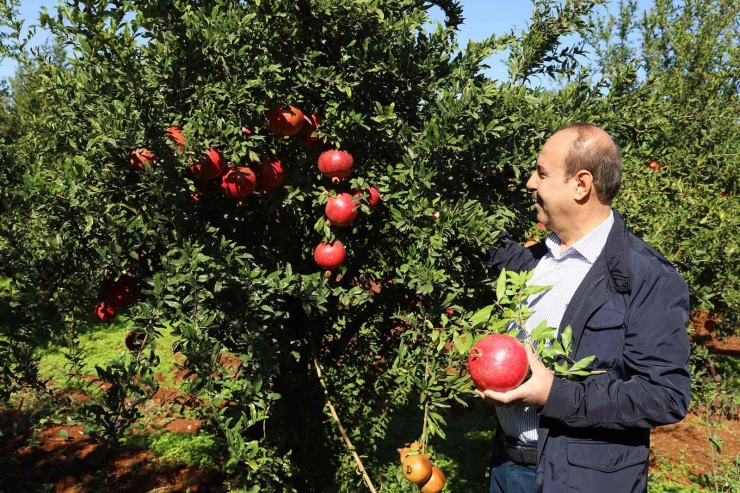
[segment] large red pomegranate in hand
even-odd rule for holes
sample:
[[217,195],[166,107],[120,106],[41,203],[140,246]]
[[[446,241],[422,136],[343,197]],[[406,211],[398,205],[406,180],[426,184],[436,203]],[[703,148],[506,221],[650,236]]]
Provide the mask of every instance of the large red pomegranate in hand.
[[374,187],[370,187],[369,189],[357,190],[353,190],[353,194],[361,196],[367,201],[369,206],[371,210],[375,209],[381,200],[380,192]]
[[347,193],[341,193],[334,197],[329,197],[328,201],[325,207],[325,213],[332,225],[343,227],[351,225],[357,217],[359,212],[359,202],[351,195]]
[[155,156],[153,152],[145,148],[138,148],[128,152],[129,163],[131,167],[138,170],[143,171],[145,170],[146,164],[153,168],[154,166],[154,160]]
[[266,113],[268,127],[273,133],[279,136],[291,136],[295,135],[301,131],[306,123],[302,111],[294,106],[284,107],[279,105]]
[[190,172],[194,180],[202,182],[208,181],[218,177],[222,174],[226,167],[226,162],[221,151],[211,146],[208,153],[200,156],[197,162],[189,167]]
[[257,178],[255,174],[249,167],[243,166],[229,165],[227,171],[222,175],[220,188],[226,196],[235,199],[240,200],[248,196],[253,193],[257,185]]
[[318,266],[325,270],[332,270],[341,266],[345,259],[346,255],[346,249],[338,240],[333,243],[322,243],[317,246],[314,252],[314,258]]
[[479,391],[492,390],[498,392],[505,392],[517,388],[524,380],[528,371],[528,361],[526,352],[521,342],[514,337],[502,334],[489,334],[479,341],[471,348],[468,359],[468,363],[471,376]]
[[319,156],[318,163],[319,171],[326,176],[335,180],[347,178],[351,175],[354,162],[352,155],[344,150],[331,149],[324,152]]
[[281,161],[276,158],[273,157],[264,159],[253,167],[257,177],[257,184],[264,194],[277,188],[283,183],[285,176],[285,172],[281,162]]

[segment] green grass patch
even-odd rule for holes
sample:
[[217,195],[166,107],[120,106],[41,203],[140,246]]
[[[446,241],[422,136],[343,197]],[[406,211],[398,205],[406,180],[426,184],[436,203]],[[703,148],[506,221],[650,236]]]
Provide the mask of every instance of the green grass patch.
[[[83,371],[87,374],[96,376],[95,367],[99,366],[104,368],[116,359],[123,357],[130,352],[125,345],[125,334],[135,328],[132,322],[118,315],[108,326],[99,322],[87,321],[83,322],[78,336],[79,344],[85,355],[84,359],[85,365]],[[67,348],[60,346],[58,342],[53,342],[38,351],[41,356],[39,367],[40,375],[45,378],[51,378],[58,387],[65,387],[68,379],[68,371]],[[177,371],[175,367],[176,362],[172,346],[176,339],[170,332],[166,330],[156,341],[160,362],[155,372],[161,373],[164,378],[162,385],[170,387],[174,386],[174,377]]]
[[201,431],[197,434],[183,433],[159,432],[153,435],[131,435],[126,440],[127,447],[138,450],[150,450],[163,463],[169,465],[182,465],[204,469],[215,469],[220,467],[220,457],[225,449],[225,444],[223,440],[206,432]]

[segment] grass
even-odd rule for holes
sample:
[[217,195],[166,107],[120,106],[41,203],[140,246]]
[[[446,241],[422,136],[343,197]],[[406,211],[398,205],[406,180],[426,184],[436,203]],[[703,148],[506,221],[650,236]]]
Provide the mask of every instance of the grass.
[[144,450],[150,450],[165,465],[181,465],[203,469],[215,469],[220,467],[220,457],[225,449],[225,445],[222,439],[201,430],[197,434],[165,432],[159,432],[153,435],[131,435],[126,440],[127,446],[133,449]]
[[[121,316],[117,316],[108,326],[100,322],[84,321],[78,336],[80,347],[85,353],[85,365],[83,370],[86,374],[95,375],[95,367],[100,366],[104,368],[114,360],[124,356],[128,351],[125,345],[125,334],[135,328],[132,322]],[[46,347],[40,349],[41,359],[39,363],[39,370],[42,377],[49,378],[59,387],[65,387],[68,377],[66,348],[54,342],[50,342]],[[157,352],[160,357],[160,363],[157,370],[163,377],[162,384],[170,387],[174,385],[174,378],[176,371],[176,363],[175,356],[171,348],[176,339],[171,333],[165,332],[157,340]]]

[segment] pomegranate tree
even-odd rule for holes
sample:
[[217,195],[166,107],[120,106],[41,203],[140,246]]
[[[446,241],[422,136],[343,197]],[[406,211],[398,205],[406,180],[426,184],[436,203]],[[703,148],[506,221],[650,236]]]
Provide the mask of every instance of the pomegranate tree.
[[519,386],[524,380],[527,374],[529,366],[526,352],[521,342],[517,339],[511,336],[503,334],[489,334],[477,342],[470,350],[468,360],[470,374],[477,388],[482,391],[489,390],[504,392],[511,390]]

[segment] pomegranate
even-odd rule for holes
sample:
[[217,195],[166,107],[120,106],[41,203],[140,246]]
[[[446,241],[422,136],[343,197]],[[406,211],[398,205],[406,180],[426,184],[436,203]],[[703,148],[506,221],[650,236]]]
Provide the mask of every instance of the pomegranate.
[[402,462],[402,472],[405,478],[412,483],[419,485],[424,483],[429,480],[432,474],[432,466],[428,459],[423,454],[416,454],[414,455],[408,455]]
[[304,143],[306,147],[310,147],[313,143],[318,142],[321,140],[318,136],[314,136],[314,133],[317,129],[323,118],[317,114],[313,114],[309,117],[305,116],[306,123],[304,131]]
[[378,205],[382,198],[378,191],[375,187],[370,187],[369,189],[359,190],[353,190],[353,194],[357,195],[361,195],[367,201],[369,206],[371,210],[375,209],[377,205]]
[[231,198],[240,200],[253,193],[257,184],[257,178],[255,174],[250,168],[245,166],[229,165],[228,169],[225,174],[221,177],[221,189],[225,195]]
[[268,127],[275,135],[282,136],[291,136],[295,135],[301,131],[305,124],[304,116],[301,110],[293,106],[286,107],[278,106],[266,113]]
[[420,442],[416,441],[407,446],[396,450],[399,452],[400,456],[401,464],[409,456],[408,452],[412,450],[417,451],[421,448]]
[[659,171],[661,167],[658,161],[653,161],[646,165],[645,166],[655,172]]
[[196,163],[189,167],[190,172],[194,180],[203,182],[211,180],[221,176],[226,167],[226,163],[222,153],[216,148],[210,147],[208,154],[202,154]]
[[94,313],[97,318],[106,323],[109,323],[111,319],[115,316],[115,309],[109,304],[105,301],[101,301],[96,303],[94,307]]
[[358,201],[351,195],[347,193],[341,193],[334,197],[329,197],[328,201],[325,207],[325,213],[332,225],[343,227],[351,225],[357,217],[359,212],[359,208]]
[[142,346],[143,341],[145,338],[145,334],[141,333],[128,332],[125,337],[125,344],[128,349],[132,351],[137,350]]
[[115,281],[112,276],[108,276],[103,283],[102,288],[102,293],[105,303],[114,308],[119,308],[127,306],[133,303],[138,299],[139,291],[132,277],[128,275],[125,275]]
[[330,244],[325,242],[318,245],[314,252],[314,259],[318,266],[325,270],[332,270],[341,266],[345,260],[346,254],[345,247],[338,241]]
[[[186,141],[182,128],[178,127],[170,127],[165,131],[168,137],[174,144],[178,146],[180,152],[183,152],[185,149],[184,145]],[[175,149],[171,146],[170,147],[174,149]]]
[[267,193],[279,187],[284,182],[285,174],[281,161],[276,158],[266,158],[253,167],[257,177],[257,184],[263,193]]
[[544,231],[546,228],[545,224],[540,222],[539,221],[536,225],[539,229]]
[[322,153],[318,159],[318,167],[320,172],[326,176],[336,180],[341,179],[348,178],[351,174],[354,162],[352,155],[343,150],[331,149]]
[[471,376],[477,388],[482,391],[491,390],[498,392],[506,392],[519,386],[524,380],[528,371],[528,361],[526,352],[521,342],[517,339],[511,336],[503,334],[491,334],[484,337],[473,346],[469,354],[468,363]]
[[446,479],[443,473],[440,469],[436,467],[432,467],[432,473],[430,478],[422,485],[420,485],[419,490],[422,493],[440,493],[443,489],[446,483]]
[[137,149],[129,151],[128,155],[130,166],[135,169],[143,171],[145,170],[146,164],[153,168],[154,166],[154,160],[155,156],[152,152],[145,148],[137,148]]

